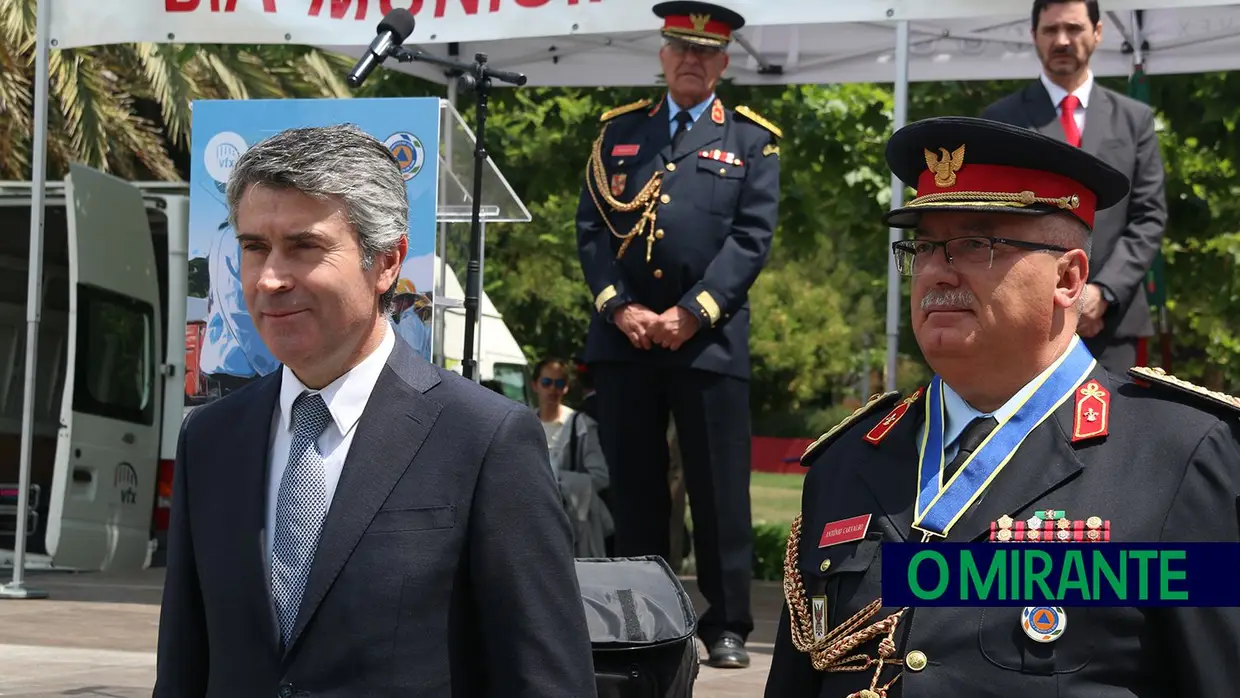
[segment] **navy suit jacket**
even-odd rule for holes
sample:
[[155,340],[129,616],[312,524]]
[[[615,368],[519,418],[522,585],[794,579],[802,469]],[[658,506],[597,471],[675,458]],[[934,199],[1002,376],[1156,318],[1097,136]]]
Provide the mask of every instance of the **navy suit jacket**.
[[[604,126],[590,164],[597,162],[606,178],[601,190],[593,172],[587,174],[579,200],[576,221],[579,262],[596,304],[585,347],[585,362],[635,362],[654,367],[691,368],[747,379],[749,375],[750,288],[766,264],[778,218],[780,168],[777,130],[751,111],[726,109],[717,98],[673,149],[665,100],[650,108],[646,100],[603,116]],[[659,314],[678,305],[699,319],[699,331],[674,352],[654,345],[650,350],[636,349],[612,321],[611,314],[622,305],[636,302]],[[658,195],[644,204],[641,195],[656,176],[661,182]],[[622,240],[639,226],[644,232]]]
[[417,357],[405,343],[398,340],[362,415],[324,526],[291,643],[280,649],[263,540],[270,426],[280,390],[280,371],[189,414],[182,427],[176,462],[167,569],[158,644],[156,698],[492,697],[595,697],[590,640],[573,561],[570,527],[551,474],[544,433],[531,410]]

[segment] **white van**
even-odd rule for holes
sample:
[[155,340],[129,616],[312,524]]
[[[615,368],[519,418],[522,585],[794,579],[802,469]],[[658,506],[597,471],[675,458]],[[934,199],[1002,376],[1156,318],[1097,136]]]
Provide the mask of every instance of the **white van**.
[[[153,185],[140,189],[122,180],[74,164],[66,182],[49,182],[45,191],[43,277],[36,377],[27,546],[30,567],[51,566],[84,569],[137,569],[148,561],[160,453],[174,454],[180,403],[167,406],[165,388],[184,354],[183,340],[165,329],[177,325],[177,307],[166,303],[169,291],[184,294],[184,231],[188,224],[188,200],[184,185]],[[0,263],[7,271],[0,285],[0,549],[12,549],[14,541],[25,362],[31,183],[4,183],[0,185],[0,220],[6,233],[0,243]]]
[[[132,183],[74,164],[66,182],[48,182],[45,195],[43,275],[27,539],[27,567],[86,570],[133,569],[162,563],[177,439],[185,413],[185,395],[195,393],[198,326],[194,299],[189,299],[187,183]],[[0,564],[8,563],[14,543],[23,397],[31,183],[0,181],[0,266],[5,272],[0,278]],[[479,369],[481,380],[500,380],[510,398],[525,394],[526,361],[514,337],[484,293]],[[463,309],[446,309],[445,364],[459,367],[464,324]],[[449,269],[445,297],[463,299],[460,283]]]

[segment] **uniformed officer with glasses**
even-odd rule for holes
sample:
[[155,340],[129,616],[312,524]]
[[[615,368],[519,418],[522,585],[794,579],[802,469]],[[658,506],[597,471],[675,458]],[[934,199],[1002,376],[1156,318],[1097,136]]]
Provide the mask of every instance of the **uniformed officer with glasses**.
[[1140,367],[1120,376],[1103,369],[1076,333],[1090,266],[1089,241],[1097,212],[1124,199],[1128,178],[1087,152],[1029,130],[980,119],[945,117],[918,122],[898,131],[887,144],[887,162],[898,177],[917,191],[908,204],[885,215],[887,225],[911,229],[910,238],[892,244],[899,270],[911,278],[911,327],[934,376],[909,395],[880,394],[806,450],[802,510],[793,522],[785,562],[784,602],[766,692],[767,698],[924,698],[944,696],[1178,697],[1235,694],[1240,682],[1240,609],[1175,607],[898,607],[883,597],[883,542],[956,543],[1239,541],[1237,497],[1240,488],[1240,400]]
[[715,90],[730,60],[726,49],[745,20],[733,10],[703,2],[664,2],[652,8],[664,20],[659,58],[668,92],[602,114],[602,126],[589,157],[576,221],[580,262],[595,308],[583,356],[595,378],[602,443],[611,470],[617,555],[670,555],[667,419],[674,415],[692,515],[698,585],[709,605],[699,621],[699,634],[710,649],[711,666],[741,668],[750,662],[744,644],[753,624],[750,604],[753,552],[750,500],[749,290],[767,261],[777,219],[779,194],[779,129],[748,107],[726,105]]

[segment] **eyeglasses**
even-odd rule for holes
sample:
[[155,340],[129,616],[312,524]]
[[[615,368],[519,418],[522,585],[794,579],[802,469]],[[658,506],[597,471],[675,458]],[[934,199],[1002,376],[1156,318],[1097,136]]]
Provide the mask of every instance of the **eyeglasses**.
[[982,271],[990,269],[993,263],[995,244],[1002,244],[1027,250],[1067,252],[1069,248],[1047,244],[993,237],[967,236],[941,241],[917,240],[904,240],[891,243],[899,272],[907,277],[921,274],[938,248],[942,247],[948,264],[958,271]]
[[669,38],[665,40],[666,45],[677,55],[683,55],[687,53],[693,53],[704,59],[720,55],[725,51],[719,47],[706,46],[681,40]]
[[550,387],[554,384],[557,389],[564,389],[567,385],[567,380],[563,378],[553,379],[546,377],[542,377],[539,382],[542,387]]

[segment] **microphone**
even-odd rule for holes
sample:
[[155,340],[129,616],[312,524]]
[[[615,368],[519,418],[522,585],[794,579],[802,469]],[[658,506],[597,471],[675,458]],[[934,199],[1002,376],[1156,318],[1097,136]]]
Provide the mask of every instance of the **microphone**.
[[378,34],[365,53],[355,65],[346,78],[347,85],[355,88],[361,85],[371,72],[385,60],[391,48],[401,45],[413,32],[415,25],[415,19],[408,9],[398,8],[389,12],[377,26]]

